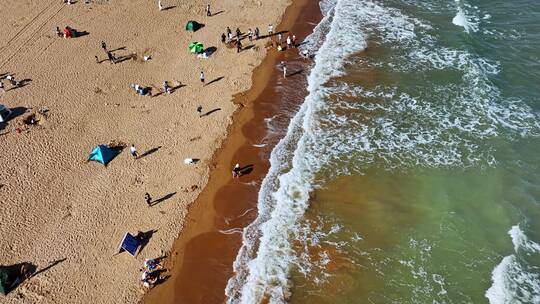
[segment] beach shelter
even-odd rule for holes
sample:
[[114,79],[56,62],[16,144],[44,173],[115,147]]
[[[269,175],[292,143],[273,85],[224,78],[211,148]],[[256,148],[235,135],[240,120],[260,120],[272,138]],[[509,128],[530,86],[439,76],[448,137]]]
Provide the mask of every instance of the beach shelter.
[[126,233],[121,241],[119,246],[118,253],[120,253],[124,251],[126,251],[131,255],[135,257],[139,248],[141,245],[141,241],[137,238],[129,233]]
[[106,166],[117,154],[117,152],[112,149],[111,149],[105,145],[98,145],[93,149],[88,158],[88,161],[96,161]]
[[22,280],[21,274],[19,268],[15,266],[0,266],[0,294],[6,295],[18,285]]
[[203,52],[204,51],[204,47],[202,43],[198,42],[191,42],[189,45],[189,49],[191,53],[194,53],[199,54]]
[[191,31],[194,32],[201,28],[202,26],[198,22],[190,20],[190,21],[187,22],[185,28],[187,31]]

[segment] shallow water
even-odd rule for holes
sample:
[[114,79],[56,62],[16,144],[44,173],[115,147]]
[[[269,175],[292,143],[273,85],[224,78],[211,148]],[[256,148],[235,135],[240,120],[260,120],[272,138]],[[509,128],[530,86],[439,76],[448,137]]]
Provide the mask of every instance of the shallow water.
[[270,170],[262,184],[258,200],[258,218],[244,231],[244,247],[235,264],[236,276],[232,281],[242,291],[230,297],[231,303],[255,303],[267,300],[271,303],[449,303],[540,303],[540,200],[540,115],[540,74],[539,31],[540,3],[536,1],[379,1],[335,0],[321,3],[326,16],[304,48],[316,54],[308,82],[309,94],[272,153]]

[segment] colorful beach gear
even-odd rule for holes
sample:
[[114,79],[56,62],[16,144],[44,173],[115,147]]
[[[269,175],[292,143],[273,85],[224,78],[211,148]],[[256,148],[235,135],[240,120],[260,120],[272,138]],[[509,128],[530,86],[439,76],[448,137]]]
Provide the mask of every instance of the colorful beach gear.
[[191,21],[193,20],[189,21],[188,21],[185,27],[186,30],[189,31],[195,32],[196,31],[202,27],[202,25],[195,21]]
[[106,166],[118,153],[114,150],[105,145],[98,145],[93,149],[88,158],[88,161],[96,161]]
[[139,239],[129,233],[125,233],[124,237],[120,243],[118,253],[125,251],[126,251],[131,255],[135,257],[139,248],[141,245],[141,243]]
[[203,52],[204,51],[204,47],[202,43],[198,42],[191,42],[189,45],[189,49],[191,53],[199,54]]

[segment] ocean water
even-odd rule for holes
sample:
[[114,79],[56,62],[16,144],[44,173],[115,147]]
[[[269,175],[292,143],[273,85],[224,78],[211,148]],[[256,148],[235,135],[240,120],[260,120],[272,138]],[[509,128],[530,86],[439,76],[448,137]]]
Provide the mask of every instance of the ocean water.
[[268,127],[280,140],[271,153],[271,167],[261,186],[258,199],[258,218],[243,231],[243,245],[234,264],[235,273],[225,290],[230,303],[540,303],[540,66],[540,2],[532,0],[503,1],[471,0],[444,1],[426,0],[325,0],[320,3],[324,18],[302,47],[315,55],[307,81],[308,95],[301,106],[293,112],[287,128]]

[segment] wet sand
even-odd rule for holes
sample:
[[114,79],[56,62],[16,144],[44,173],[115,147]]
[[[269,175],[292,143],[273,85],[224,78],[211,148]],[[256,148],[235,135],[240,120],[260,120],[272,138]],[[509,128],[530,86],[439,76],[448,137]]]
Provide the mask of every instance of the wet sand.
[[[262,142],[268,132],[265,118],[272,117],[282,111],[284,106],[291,107],[300,105],[307,92],[305,86],[309,63],[300,59],[296,49],[292,49],[279,53],[271,50],[260,66],[256,68],[252,79],[253,87],[248,91],[235,96],[235,102],[244,106],[234,114],[234,122],[222,147],[215,155],[212,163],[213,169],[209,182],[195,203],[190,207],[185,226],[166,262],[166,267],[172,269],[170,278],[161,285],[154,288],[145,298],[145,303],[223,303],[225,299],[224,289],[232,273],[232,264],[241,245],[241,230],[256,218],[257,195],[260,183],[268,171],[269,163],[269,153],[280,138],[271,138],[265,147],[254,147]],[[317,1],[309,0],[297,1],[289,7],[276,31],[288,30],[300,41],[310,33],[321,17]],[[232,179],[231,170],[235,163],[239,163],[241,167],[252,166],[253,171],[237,179]],[[282,61],[287,61],[290,76],[284,80],[277,65]],[[301,87],[294,90],[294,94],[283,97],[284,87]],[[287,37],[288,33],[284,33],[283,38]]]

